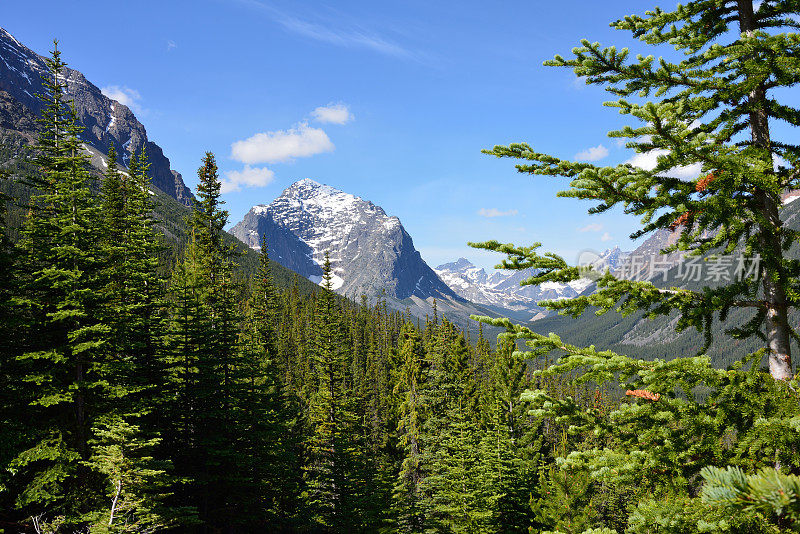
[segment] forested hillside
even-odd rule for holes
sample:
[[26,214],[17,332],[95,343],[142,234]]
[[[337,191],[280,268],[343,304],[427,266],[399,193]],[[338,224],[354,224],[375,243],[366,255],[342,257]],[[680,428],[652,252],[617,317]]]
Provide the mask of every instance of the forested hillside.
[[534,521],[528,501],[541,452],[556,435],[525,415],[518,398],[528,382],[527,366],[506,343],[495,353],[481,333],[473,346],[456,326],[435,313],[424,323],[385,306],[345,300],[331,292],[331,263],[324,263],[322,288],[286,272],[268,259],[266,245],[253,266],[227,233],[214,155],[206,153],[199,170],[198,205],[190,211],[150,187],[145,153],[136,154],[123,172],[112,148],[104,175],[93,173],[79,140],[80,128],[56,74],[63,68],[58,52],[47,62],[53,76],[46,82],[45,107],[34,145],[7,143],[4,147],[2,274],[0,309],[3,393],[0,399],[0,528],[13,532],[286,531],[370,532],[380,530],[500,529]]
[[[604,273],[594,292],[542,303],[574,320],[562,337],[547,330],[565,318],[544,319],[535,330],[508,320],[481,316],[476,336],[443,317],[434,299],[425,320],[391,308],[385,299],[345,298],[335,293],[331,253],[324,253],[319,286],[282,268],[269,257],[270,245],[263,237],[257,254],[229,236],[216,155],[199,153],[198,186],[190,209],[154,188],[146,149],[121,159],[111,145],[102,172],[91,166],[78,113],[66,93],[65,65],[57,48],[44,63],[40,117],[0,98],[4,136],[0,160],[0,533],[186,532],[190,533],[327,532],[623,534],[724,532],[742,534],[774,533],[800,530],[800,381],[795,373],[797,308],[800,304],[800,260],[793,251],[800,231],[781,210],[783,193],[800,188],[800,146],[769,129],[776,120],[800,127],[799,111],[777,100],[781,89],[800,84],[800,34],[780,31],[797,29],[798,4],[776,0],[694,0],[672,12],[656,10],[611,24],[649,45],[670,46],[686,55],[676,64],[585,41],[570,60],[557,55],[548,65],[569,68],[588,83],[602,85],[619,99],[611,105],[640,124],[610,133],[641,154],[657,151],[657,165],[649,170],[626,163],[610,167],[563,160],[518,142],[484,151],[491,156],[519,159],[518,172],[570,179],[563,196],[590,200],[595,215],[617,206],[643,219],[640,235],[665,229],[677,236],[670,250],[707,258],[738,252],[755,267],[746,275],[679,286]],[[472,245],[506,255],[505,268],[535,275],[525,283],[576,282],[588,272],[541,248],[488,241]],[[676,177],[674,168],[699,167],[697,177]],[[493,348],[483,325],[504,331]],[[673,339],[674,331],[696,332]]]

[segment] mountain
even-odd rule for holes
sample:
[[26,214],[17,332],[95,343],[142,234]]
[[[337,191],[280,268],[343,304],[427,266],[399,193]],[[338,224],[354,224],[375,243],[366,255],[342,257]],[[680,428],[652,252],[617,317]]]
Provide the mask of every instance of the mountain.
[[[169,161],[158,146],[148,140],[145,130],[127,107],[102,95],[99,89],[87,81],[79,71],[69,70],[66,77],[69,95],[73,99],[86,130],[82,133],[83,146],[91,156],[90,174],[97,180],[105,169],[107,157],[106,150],[113,144],[126,161],[133,152],[145,146],[151,162],[153,212],[157,228],[163,233],[165,248],[159,256],[163,267],[167,269],[179,259],[188,241],[189,231],[186,221],[193,204],[192,192],[184,185],[181,175],[169,169]],[[37,139],[39,127],[37,120],[41,107],[35,93],[42,90],[38,75],[44,67],[43,59],[25,47],[6,31],[0,28],[0,168],[11,173],[10,180],[0,180],[0,191],[16,200],[7,205],[6,219],[12,240],[18,238],[18,231],[26,216],[26,207],[33,192],[21,179],[38,171],[28,149]],[[236,248],[238,253],[237,264],[243,277],[248,278],[257,271],[259,256],[232,236],[225,235],[226,243]],[[277,285],[287,288],[296,287],[304,295],[316,289],[315,285],[304,279],[295,280],[296,274],[279,265],[273,265],[273,275]]]
[[229,232],[254,249],[259,249],[262,236],[266,236],[271,258],[315,282],[320,282],[325,253],[329,252],[334,276],[333,285],[335,290],[341,294],[356,296],[363,294],[372,297],[383,295],[401,300],[411,298],[457,298],[456,293],[446,285],[424,261],[398,218],[387,215],[382,208],[366,200],[309,179],[303,179],[293,184],[270,204],[254,206]]
[[[592,279],[584,278],[565,284],[550,282],[539,285],[520,285],[521,282],[533,276],[535,270],[509,271],[496,270],[489,275],[483,268],[478,268],[465,258],[461,258],[456,261],[440,265],[434,269],[438,276],[453,289],[458,295],[478,304],[483,304],[528,315],[525,322],[538,320],[553,313],[539,307],[537,303],[544,300],[556,300],[575,297],[594,288]],[[615,270],[624,261],[628,254],[616,247],[599,254],[595,253],[582,259],[600,272],[608,268]]]
[[[155,186],[185,206],[191,206],[193,201],[192,193],[184,183],[181,175],[170,168],[170,162],[158,145],[148,139],[146,130],[128,107],[106,96],[79,71],[66,67],[64,78],[67,96],[73,100],[80,121],[85,128],[81,136],[86,148],[92,155],[92,163],[101,170],[105,164],[104,156],[113,145],[125,165],[132,154],[140,152],[144,146],[151,165],[150,170]],[[5,116],[17,117],[2,123],[2,128],[8,128],[29,138],[35,138],[35,123],[20,124],[16,118],[23,117],[24,113],[9,108],[19,105],[27,109],[29,116],[38,116],[43,108],[35,94],[43,92],[41,76],[46,73],[45,59],[23,45],[4,29],[0,27],[0,112]],[[7,137],[4,132],[0,132],[0,137]]]
[[585,266],[590,266],[599,273],[603,273],[607,270],[614,272],[618,271],[623,264],[627,261],[632,252],[623,251],[617,246],[611,249],[607,249],[601,253],[587,250],[582,252],[578,258],[578,265]]

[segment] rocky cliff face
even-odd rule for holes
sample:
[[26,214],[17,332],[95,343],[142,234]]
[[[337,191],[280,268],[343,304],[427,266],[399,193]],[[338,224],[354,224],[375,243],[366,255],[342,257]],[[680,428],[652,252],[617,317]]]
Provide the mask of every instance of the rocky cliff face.
[[459,299],[456,295],[423,260],[398,218],[388,216],[380,206],[306,178],[292,185],[270,204],[255,206],[230,232],[252,248],[260,248],[261,238],[265,236],[268,244],[270,257],[276,261],[315,282],[320,282],[325,253],[329,252],[334,274],[333,285],[338,293],[353,296],[386,296],[401,300],[413,297],[424,299],[432,297]]
[[[188,207],[194,201],[191,192],[185,185],[180,174],[170,169],[170,163],[159,146],[148,140],[146,130],[128,107],[103,95],[100,89],[90,82],[77,70],[67,68],[64,74],[67,96],[73,99],[78,116],[85,129],[81,137],[84,142],[102,154],[106,154],[113,145],[125,164],[133,153],[138,153],[144,148],[151,164],[150,171],[155,186]],[[0,27],[0,90],[6,94],[0,96],[0,107],[9,106],[9,98],[26,108],[35,116],[39,115],[42,106],[35,94],[43,92],[41,76],[47,72],[43,58],[17,41],[9,32]],[[27,137],[33,137],[32,130],[27,130]],[[21,117],[20,111],[15,111],[16,116]]]
[[16,147],[33,143],[35,141],[37,128],[36,116],[27,108],[16,100],[7,92],[0,90],[0,142],[11,145]]

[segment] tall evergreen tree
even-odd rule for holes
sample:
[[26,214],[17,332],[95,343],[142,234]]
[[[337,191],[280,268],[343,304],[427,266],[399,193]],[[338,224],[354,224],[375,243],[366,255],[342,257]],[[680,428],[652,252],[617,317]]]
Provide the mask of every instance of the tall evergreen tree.
[[533,514],[530,508],[530,500],[537,491],[537,474],[543,440],[540,434],[540,423],[532,424],[527,415],[528,407],[519,399],[527,385],[526,374],[528,363],[516,349],[513,339],[499,338],[491,373],[492,396],[486,408],[488,415],[488,424],[481,443],[484,458],[491,473],[486,479],[491,480],[492,490],[498,497],[492,509],[493,522],[498,532],[519,532],[532,526]]
[[318,294],[315,315],[315,329],[312,352],[316,389],[310,399],[309,412],[309,436],[306,443],[306,500],[315,521],[320,527],[336,532],[362,530],[365,511],[362,507],[363,496],[367,486],[363,430],[360,426],[356,408],[357,399],[351,394],[355,392],[350,386],[348,348],[340,307],[332,290],[332,268],[327,252],[323,268],[322,291]]
[[442,318],[434,336],[428,355],[430,362],[429,381],[421,396],[426,415],[423,430],[423,451],[421,460],[424,465],[425,477],[420,484],[421,502],[425,519],[424,527],[426,531],[465,532],[478,532],[488,530],[493,496],[485,493],[486,488],[481,479],[485,472],[479,446],[480,436],[477,415],[474,408],[474,395],[477,390],[474,370],[469,367],[470,351],[464,337],[448,319]]
[[163,400],[159,398],[165,381],[161,351],[163,332],[162,309],[162,281],[157,271],[159,246],[151,218],[152,204],[149,198],[148,166],[144,152],[131,158],[128,174],[118,170],[116,150],[111,147],[101,189],[101,201],[103,219],[101,248],[104,262],[102,295],[104,303],[101,311],[107,328],[105,347],[109,362],[105,379],[113,385],[108,414],[97,420],[92,429],[95,451],[89,463],[110,478],[107,482],[109,506],[99,516],[98,521],[112,530],[126,528],[130,531],[160,528],[179,519],[184,510],[168,510],[162,505],[166,492],[168,460],[164,454],[157,459],[160,430],[157,419]]
[[273,281],[266,239],[261,246],[259,266],[255,281],[250,314],[250,331],[246,336],[249,350],[244,364],[247,383],[242,415],[249,430],[238,453],[249,457],[249,468],[254,490],[261,496],[261,519],[275,530],[287,531],[297,526],[299,520],[302,462],[299,404],[285,381],[286,373],[281,367],[278,332],[280,316],[280,297]]
[[170,359],[174,400],[168,409],[172,426],[168,448],[180,450],[175,456],[176,473],[188,481],[175,495],[180,504],[196,508],[205,529],[233,526],[253,521],[252,515],[238,511],[256,509],[259,496],[252,493],[245,459],[236,450],[246,431],[239,415],[243,407],[246,379],[239,338],[239,314],[236,301],[238,295],[232,275],[231,250],[223,244],[222,234],[228,213],[221,209],[220,186],[214,155],[207,152],[199,170],[198,199],[190,219],[192,236],[184,258],[173,276],[174,319],[171,330],[172,352]]
[[10,463],[15,475],[11,483],[17,492],[15,505],[29,515],[47,518],[59,516],[65,525],[79,528],[97,505],[97,473],[85,463],[92,455],[90,443],[92,425],[108,406],[109,389],[104,339],[108,329],[101,320],[101,275],[103,263],[96,246],[101,240],[100,213],[92,197],[87,157],[82,151],[79,135],[82,129],[72,103],[66,101],[63,72],[65,67],[56,46],[51,58],[46,59],[47,71],[43,81],[41,132],[37,146],[40,175],[34,184],[39,188],[32,200],[31,211],[22,233],[19,311],[25,318],[19,333],[21,341],[18,354],[25,390],[20,392],[27,405],[19,416],[28,423],[24,447]]
[[[602,85],[619,100],[607,104],[642,123],[637,127],[627,126],[608,135],[628,140],[627,145],[638,153],[657,155],[657,164],[651,170],[625,164],[609,167],[565,160],[538,152],[525,143],[494,147],[488,154],[525,160],[517,168],[520,172],[569,178],[571,187],[559,195],[597,201],[589,213],[600,213],[618,205],[643,219],[643,227],[632,238],[660,229],[681,233],[679,239],[668,251],[682,250],[692,254],[731,253],[737,250],[751,257],[742,274],[755,263],[756,276],[730,275],[730,282],[697,290],[682,288],[663,289],[650,282],[603,277],[594,295],[551,303],[547,306],[577,315],[593,305],[606,312],[624,297],[623,313],[643,308],[653,314],[679,313],[678,328],[695,327],[711,339],[710,325],[715,313],[724,319],[730,310],[740,307],[753,313],[746,325],[728,330],[735,339],[756,336],[763,340],[772,377],[787,381],[793,374],[789,341],[798,336],[787,315],[798,305],[800,262],[786,253],[800,235],[779,218],[782,192],[800,187],[800,175],[797,171],[800,147],[792,138],[778,139],[769,124],[782,120],[794,127],[800,126],[798,109],[780,99],[785,90],[800,83],[800,71],[796,58],[800,45],[796,33],[780,33],[780,29],[796,29],[799,9],[795,2],[768,0],[755,4],[749,0],[693,0],[671,11],[653,10],[643,16],[633,15],[610,24],[649,45],[667,45],[685,55],[679,63],[642,55],[630,62],[628,50],[582,41],[571,60],[558,56],[544,64],[570,68],[590,84]],[[534,247],[516,247],[491,241],[477,246],[510,254],[508,268],[540,268],[532,283],[575,280],[582,273],[554,254],[539,255]],[[693,179],[682,179],[675,168],[700,168]],[[638,99],[652,95],[658,100],[639,103]]]
[[424,472],[421,459],[422,451],[422,442],[421,427],[423,420],[420,392],[427,377],[427,368],[423,344],[419,334],[412,324],[406,323],[400,333],[401,344],[399,354],[401,360],[398,381],[394,388],[400,397],[400,420],[398,426],[400,437],[400,445],[403,455],[400,471],[393,493],[393,510],[397,523],[397,532],[421,532],[424,522],[424,510],[421,505],[420,484],[424,476]]

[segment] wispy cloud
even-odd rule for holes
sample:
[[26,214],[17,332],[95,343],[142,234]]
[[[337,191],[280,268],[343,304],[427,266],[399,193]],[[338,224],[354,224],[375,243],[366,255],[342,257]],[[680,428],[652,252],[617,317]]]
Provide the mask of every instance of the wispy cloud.
[[589,161],[597,161],[606,157],[610,154],[607,148],[601,144],[597,146],[589,148],[576,154],[574,159]]
[[603,225],[599,223],[590,223],[585,226],[578,228],[579,233],[580,232],[598,232],[602,230],[603,229]]
[[518,210],[514,209],[506,211],[501,211],[496,208],[482,208],[477,211],[478,215],[489,218],[518,215]]
[[604,232],[600,238],[600,239],[602,242],[606,242],[612,240],[612,237],[609,232]]
[[340,103],[338,104],[330,104],[327,106],[315,108],[311,113],[312,118],[317,122],[324,123],[329,123],[342,125],[353,120],[354,118],[347,105]]
[[245,165],[244,169],[240,171],[229,171],[225,173],[225,177],[221,182],[221,192],[224,193],[242,190],[242,186],[247,187],[262,187],[267,185],[274,180],[274,172],[266,167],[252,167]]
[[111,99],[115,100],[121,104],[123,104],[136,113],[141,113],[145,111],[139,103],[142,98],[139,92],[126,86],[112,85],[101,88],[101,93]]
[[284,11],[265,1],[253,0],[237,0],[244,5],[262,11],[289,32],[318,41],[348,48],[365,48],[386,55],[401,58],[410,59],[414,57],[413,53],[400,45],[356,24],[343,25],[338,21],[327,20],[318,22],[312,22],[301,19]]
[[231,158],[246,164],[253,164],[283,162],[289,161],[299,157],[307,157],[326,152],[332,152],[335,147],[331,140],[322,129],[311,127],[306,123],[300,123],[296,128],[258,133],[249,138],[231,143]]
[[168,52],[174,49],[178,46],[176,42],[172,40],[168,40],[166,44],[166,49]]

